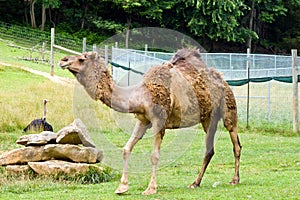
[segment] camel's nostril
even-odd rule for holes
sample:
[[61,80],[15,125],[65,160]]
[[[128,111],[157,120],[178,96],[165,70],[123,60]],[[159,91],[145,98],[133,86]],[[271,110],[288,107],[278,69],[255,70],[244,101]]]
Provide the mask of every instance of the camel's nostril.
[[69,58],[65,57],[60,60],[62,61],[68,61],[68,59]]

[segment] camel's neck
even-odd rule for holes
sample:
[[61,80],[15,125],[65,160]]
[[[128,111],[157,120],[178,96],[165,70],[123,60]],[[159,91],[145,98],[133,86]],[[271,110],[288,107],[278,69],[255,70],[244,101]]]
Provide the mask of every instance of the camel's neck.
[[84,79],[87,79],[83,81],[78,77],[79,82],[81,82],[85,89],[91,97],[95,100],[99,100],[109,107],[119,112],[123,112],[127,113],[130,112],[135,112],[137,105],[130,105],[129,102],[131,96],[134,91],[134,88],[126,87],[128,88],[121,87],[117,85],[113,82],[112,78],[107,68],[103,70],[98,70],[91,73]]

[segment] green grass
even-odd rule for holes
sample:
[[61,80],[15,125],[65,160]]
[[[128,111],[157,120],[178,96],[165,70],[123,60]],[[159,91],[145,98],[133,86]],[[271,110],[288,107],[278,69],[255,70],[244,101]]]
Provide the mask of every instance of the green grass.
[[[204,138],[203,132],[198,132],[193,143],[189,147],[185,154],[172,162],[161,167],[157,174],[158,194],[142,198],[141,193],[147,186],[150,176],[149,169],[145,169],[146,173],[131,173],[129,178],[130,184],[130,190],[124,195],[120,196],[113,194],[120,181],[116,180],[105,183],[84,185],[72,182],[53,181],[52,179],[38,178],[31,180],[19,178],[18,179],[2,181],[0,193],[1,199],[50,199],[54,198],[59,199],[166,199],[298,199],[300,194],[298,187],[300,183],[300,170],[299,137],[273,137],[271,136],[240,134],[243,147],[241,162],[241,184],[234,186],[228,184],[233,174],[234,159],[232,154],[230,140],[227,133],[222,133],[217,142],[216,149],[216,153],[211,162],[204,177],[201,187],[196,189],[188,189],[187,187],[194,179],[197,175],[202,160],[200,151]],[[149,141],[142,141],[136,145],[139,148],[144,147]],[[166,143],[173,135],[166,135]],[[150,162],[148,157],[144,159]],[[160,158],[164,159],[163,153]]]
[[0,66],[0,91],[1,89],[0,98],[0,132],[21,131],[31,120],[43,117],[43,107],[42,102],[45,97],[50,101],[47,105],[48,112],[47,113],[47,119],[53,126],[56,131],[73,121],[72,98],[73,87],[71,86],[57,84],[52,82],[46,78],[23,71],[17,68],[15,68]]
[[[130,190],[124,195],[115,195],[114,190],[119,186],[120,170],[122,164],[121,149],[129,137],[128,133],[132,128],[131,122],[117,125],[109,109],[105,107],[100,103],[91,101],[82,93],[77,91],[78,87],[68,86],[54,83],[45,78],[26,72],[14,67],[0,66],[0,152],[22,147],[14,142],[23,134],[22,130],[31,120],[42,116],[42,99],[46,98],[51,101],[47,104],[48,112],[47,119],[53,126],[55,132],[72,122],[75,117],[82,116],[82,120],[89,128],[91,136],[99,146],[103,145],[105,158],[103,165],[108,164],[110,160],[119,161],[109,165],[117,176],[107,183],[87,184],[71,179],[62,179],[50,177],[26,176],[9,177],[5,174],[4,167],[0,168],[0,199],[150,199],[299,199],[300,193],[299,189],[300,181],[300,137],[296,134],[288,134],[289,137],[282,136],[278,131],[267,133],[262,130],[254,129],[248,130],[241,128],[240,138],[243,146],[240,172],[241,184],[232,187],[228,184],[234,173],[234,161],[231,143],[228,134],[219,129],[215,149],[216,153],[211,162],[203,179],[201,187],[196,189],[188,189],[187,187],[196,177],[202,162],[204,147],[204,134],[202,130],[193,128],[177,131],[168,131],[163,142],[160,166],[157,177],[158,193],[151,196],[142,196],[141,192],[146,189],[150,176],[150,156],[153,138],[147,133],[146,137],[137,144],[133,152],[131,162],[131,169],[138,168],[145,173],[136,173],[132,169],[129,178]],[[84,113],[73,113],[79,109],[73,107],[73,103],[77,106],[84,106],[94,112],[96,117],[96,122]],[[2,62],[12,62],[17,65],[23,65],[13,56],[9,58],[9,53],[0,56]],[[178,149],[179,145],[173,142],[184,142],[191,136],[193,137],[184,150]],[[128,116],[124,115],[118,122],[128,120]],[[138,167],[146,162],[147,166]],[[110,147],[115,147],[110,153]],[[8,60],[3,58],[7,54]],[[139,158],[140,163],[134,159]]]

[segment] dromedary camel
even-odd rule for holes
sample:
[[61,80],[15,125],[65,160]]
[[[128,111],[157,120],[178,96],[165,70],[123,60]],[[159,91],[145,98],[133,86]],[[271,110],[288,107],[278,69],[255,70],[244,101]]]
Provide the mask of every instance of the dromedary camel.
[[93,52],[85,53],[80,56],[68,56],[61,59],[60,65],[63,69],[67,68],[77,79],[82,84],[89,95],[95,100],[99,100],[111,108],[119,112],[134,113],[137,121],[134,129],[132,135],[124,147],[122,152],[123,158],[123,172],[120,185],[114,193],[120,194],[128,191],[128,160],[131,152],[134,146],[144,135],[148,128],[153,127],[154,135],[154,145],[153,152],[151,156],[152,168],[152,175],[148,187],[142,194],[153,194],[157,192],[156,177],[156,173],[158,162],[160,155],[160,148],[165,131],[165,129],[173,129],[192,126],[201,123],[206,133],[206,151],[203,163],[198,176],[195,180],[189,187],[194,188],[200,186],[201,181],[207,167],[214,153],[214,139],[218,122],[222,118],[225,127],[229,131],[233,147],[235,162],[235,174],[230,184],[239,184],[239,169],[241,149],[237,131],[237,109],[234,96],[229,86],[219,73],[212,69],[207,68],[201,58],[200,52],[195,49],[180,49],[172,58],[168,64],[164,63],[160,66],[154,66],[144,75],[142,83],[129,87],[121,87],[113,83],[111,75],[103,60],[100,56]]

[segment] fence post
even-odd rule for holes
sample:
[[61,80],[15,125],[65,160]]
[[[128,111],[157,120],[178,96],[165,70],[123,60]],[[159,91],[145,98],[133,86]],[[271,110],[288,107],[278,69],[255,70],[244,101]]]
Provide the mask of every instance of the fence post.
[[107,67],[108,63],[108,45],[105,45],[105,56],[104,54],[105,58],[105,64]]
[[247,48],[247,77],[248,81],[247,88],[247,113],[246,118],[247,120],[246,127],[249,128],[249,107],[250,91],[250,55],[251,51],[250,53],[250,48]]
[[93,52],[96,52],[97,48],[96,44],[93,44]]
[[297,49],[293,49],[291,50],[292,56],[292,67],[293,85],[293,132],[297,133],[298,131],[299,133],[299,128],[298,121],[299,123],[298,116],[299,118],[298,99],[298,71],[297,54]]
[[86,38],[83,38],[83,42],[82,53],[86,52]]
[[144,55],[146,56],[143,56],[144,68],[144,72],[148,71],[147,70],[146,59],[148,48],[148,44],[145,44],[145,48]]
[[54,76],[54,45],[55,29],[53,28],[51,28],[51,48],[50,63],[50,75],[53,76]]
[[232,81],[233,79],[233,73],[232,75],[233,71],[232,60],[232,53],[229,54],[229,58],[230,64],[229,63],[230,67],[230,77]]
[[43,42],[42,45],[42,53],[41,51],[42,56],[42,60],[44,63],[45,58],[44,60],[45,48],[45,42]]

